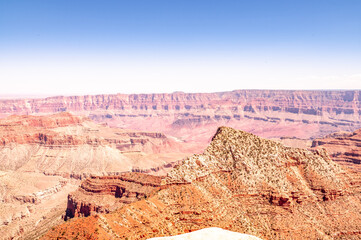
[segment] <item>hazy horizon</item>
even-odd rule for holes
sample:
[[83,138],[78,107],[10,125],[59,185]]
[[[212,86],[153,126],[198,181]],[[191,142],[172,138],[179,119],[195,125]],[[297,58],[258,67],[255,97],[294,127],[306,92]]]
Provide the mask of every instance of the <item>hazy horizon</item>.
[[149,1],[141,0],[129,2],[123,1],[110,1],[104,2],[79,0],[75,2],[53,1],[0,1],[0,77],[2,84],[0,96],[41,96],[150,93],[195,92],[217,92],[244,89],[344,90],[361,89],[361,14],[361,2],[356,0],[287,1],[283,0],[269,1],[264,0],[248,1],[192,1],[188,0],[176,2],[163,0]]

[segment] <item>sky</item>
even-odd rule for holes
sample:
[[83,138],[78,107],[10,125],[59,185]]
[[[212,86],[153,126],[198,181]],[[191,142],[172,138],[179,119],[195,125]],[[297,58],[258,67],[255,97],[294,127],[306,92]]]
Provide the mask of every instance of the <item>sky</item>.
[[38,96],[128,93],[168,93],[176,91],[193,92],[208,92],[229,91],[237,89],[361,89],[361,0],[207,0],[11,0],[0,0],[0,96]]

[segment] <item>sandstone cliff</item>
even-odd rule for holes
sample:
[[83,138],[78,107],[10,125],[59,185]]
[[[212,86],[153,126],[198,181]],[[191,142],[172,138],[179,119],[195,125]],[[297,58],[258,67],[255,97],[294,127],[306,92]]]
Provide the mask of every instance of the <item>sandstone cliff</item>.
[[120,207],[150,196],[151,194],[160,189],[161,177],[148,175],[134,172],[135,173],[124,173],[119,176],[114,176],[94,177],[84,180],[78,190],[68,196],[68,201],[65,219],[82,216],[86,217],[98,213],[108,213],[115,210]]
[[161,189],[145,199],[128,204],[109,214],[99,214],[85,218],[74,219],[55,228],[47,233],[42,239],[53,239],[60,236],[71,238],[86,239],[108,238],[119,239],[144,239],[155,237],[180,234],[208,227],[216,227],[253,235],[265,239],[359,239],[361,235],[361,215],[359,210],[361,206],[361,176],[341,167],[330,159],[325,151],[313,152],[301,149],[286,147],[279,143],[260,138],[252,134],[222,126],[218,131],[203,154],[196,154],[184,160],[162,179]]
[[135,129],[143,131],[158,131],[184,140],[199,143],[195,150],[202,150],[209,142],[209,136],[213,135],[219,125],[225,125],[248,131],[266,137],[296,137],[304,139],[319,137],[341,130],[352,131],[361,127],[360,115],[361,111],[361,96],[360,91],[292,91],[270,90],[237,90],[230,92],[208,93],[186,93],[178,92],[170,94],[127,94],[57,97],[52,97],[40,99],[0,100],[0,114],[5,116],[11,114],[40,114],[67,111],[77,114],[83,114],[99,122],[107,122],[111,125],[129,129]]
[[320,149],[324,148],[329,153],[333,160],[345,166],[360,172],[361,170],[361,129],[359,129],[354,132],[340,132],[328,135],[323,138],[315,139],[312,143],[312,148],[316,149]]

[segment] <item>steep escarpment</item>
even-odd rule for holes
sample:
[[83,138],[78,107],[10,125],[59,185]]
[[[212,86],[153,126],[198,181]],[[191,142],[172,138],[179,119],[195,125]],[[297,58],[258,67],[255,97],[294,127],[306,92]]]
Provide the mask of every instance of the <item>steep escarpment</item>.
[[[238,108],[244,112],[262,112],[266,111],[296,113],[300,113],[308,115],[316,115],[320,116],[324,113],[330,113],[350,115],[359,114],[359,103],[361,96],[358,91],[327,91],[275,90],[236,90],[231,92],[207,93],[187,93],[179,92],[168,94],[129,94],[72,96],[66,97],[61,96],[41,99],[27,99],[1,100],[1,113],[26,113],[30,114],[69,111],[92,111],[100,109],[109,110],[122,110],[135,112],[144,110],[175,111],[180,111],[196,109],[211,109],[220,106],[228,107],[237,104]],[[219,116],[221,119],[227,116]]]
[[68,196],[68,201],[65,219],[82,216],[86,217],[98,213],[107,213],[127,204],[140,200],[140,199],[149,197],[151,194],[160,189],[161,177],[134,172],[132,173],[124,173],[119,176],[92,177],[84,180],[78,190]]
[[185,93],[179,92],[168,94],[131,94],[97,95],[58,97],[53,97],[42,99],[32,99],[0,100],[0,114],[4,115],[15,114],[38,114],[68,111],[77,114],[81,113],[99,122],[106,122],[113,126],[144,131],[158,131],[188,141],[199,143],[197,150],[204,149],[209,142],[209,136],[213,135],[219,125],[225,125],[248,131],[268,138],[277,137],[295,137],[306,139],[320,137],[336,131],[352,131],[361,127],[360,115],[361,111],[361,96],[360,91],[303,91],[259,90],[238,90],[230,92],[208,93]]
[[203,154],[196,154],[184,160],[162,179],[161,189],[151,196],[124,206],[111,213],[76,219],[61,225],[48,232],[42,239],[51,239],[59,236],[85,238],[143,239],[180,234],[209,227],[218,227],[267,239],[360,239],[361,219],[360,209],[361,205],[361,178],[355,173],[341,167],[336,163],[322,150],[314,152],[301,149],[286,147],[279,143],[260,138],[252,134],[226,127],[218,129],[210,144]]
[[361,129],[359,129],[354,132],[340,132],[328,135],[323,138],[315,139],[312,143],[312,148],[318,149],[325,148],[330,155],[332,159],[340,164],[360,172],[361,170]]
[[38,116],[12,116],[0,120],[0,170],[7,170],[29,172],[43,172],[48,175],[75,176],[79,178],[93,174],[110,174],[139,169],[157,168],[174,161],[181,159],[190,151],[176,141],[161,133],[136,131],[109,127],[105,125],[97,124],[87,118],[74,116],[68,113],[59,113],[54,115]]

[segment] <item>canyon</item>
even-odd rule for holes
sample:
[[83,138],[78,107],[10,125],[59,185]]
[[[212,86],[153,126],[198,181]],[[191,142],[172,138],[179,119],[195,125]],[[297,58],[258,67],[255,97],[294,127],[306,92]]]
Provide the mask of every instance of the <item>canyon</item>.
[[[42,239],[54,239],[58,237],[84,239],[141,239],[182,234],[210,227],[215,227],[255,236],[264,239],[360,239],[361,219],[360,210],[361,204],[361,178],[357,172],[341,167],[331,159],[323,149],[312,151],[297,148],[287,147],[275,141],[264,139],[250,133],[222,126],[217,131],[209,145],[202,154],[196,154],[186,158],[160,179],[160,188],[148,195],[144,194],[136,201],[130,201],[125,205],[109,213],[94,213],[85,218],[73,218],[49,231]],[[85,180],[77,191],[96,196],[106,195],[114,199],[117,198],[117,186],[123,188],[122,192],[132,192],[129,189],[143,179],[149,178],[138,172],[137,175],[130,177],[115,176],[109,179],[102,177]],[[123,183],[134,181],[133,185]],[[145,179],[144,186],[149,182]],[[159,188],[158,184],[152,187]]]
[[[45,239],[60,236],[95,239],[99,237],[112,238],[144,239],[150,237],[181,234],[207,227],[216,227],[249,234],[268,239],[286,239],[291,236],[330,239],[359,237],[358,214],[353,210],[358,208],[360,179],[357,172],[361,172],[359,147],[361,122],[361,91],[289,91],[267,90],[237,90],[229,92],[210,93],[126,94],[55,97],[32,99],[0,100],[0,232],[4,239],[18,238],[33,239],[40,237],[52,227],[67,220],[66,224],[55,228],[46,235]],[[346,218],[346,208],[353,220],[350,228],[344,225],[341,220]],[[309,235],[302,235],[306,228],[311,228]],[[68,232],[72,228],[76,229],[75,236]],[[230,224],[222,223],[222,215]],[[275,141],[259,138],[250,133]],[[131,234],[136,228],[136,238]],[[312,150],[295,149],[290,146]],[[349,169],[339,168],[339,164]],[[242,129],[246,132],[231,129]]]
[[181,159],[194,150],[188,149],[175,140],[157,132],[143,132],[109,127],[103,124],[98,124],[85,117],[77,117],[67,113],[59,113],[54,115],[40,116],[12,116],[0,120],[0,170],[8,170],[26,172],[41,172],[47,175],[57,175],[81,179],[92,174],[109,175],[127,171],[147,169],[156,169]]
[[64,211],[67,207],[67,196],[76,190],[82,178],[99,176],[114,176],[121,175],[125,172],[147,172],[157,175],[166,173],[179,161],[193,151],[173,138],[169,138],[163,133],[114,128],[110,128],[105,124],[99,124],[86,117],[75,116],[69,113],[62,112],[50,115],[37,116],[27,115],[12,115],[0,120],[0,233],[3,239],[11,239],[15,238],[36,239],[53,226],[62,222],[66,215]]
[[194,143],[198,151],[204,149],[219,126],[224,125],[247,131],[268,138],[277,138],[284,137],[288,138],[311,139],[322,137],[333,132],[344,131],[353,131],[361,127],[360,115],[361,111],[361,96],[360,91],[332,91],[270,90],[236,90],[228,92],[208,93],[188,93],[178,92],[166,94],[127,94],[72,96],[64,96],[35,99],[0,100],[0,116],[7,116],[13,114],[46,114],[66,111],[79,115],[86,116],[98,122],[106,122],[110,126],[143,131],[161,132],[169,136],[173,136],[180,140]]

